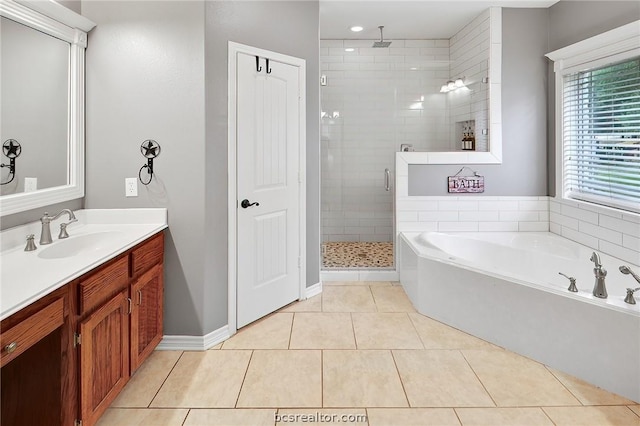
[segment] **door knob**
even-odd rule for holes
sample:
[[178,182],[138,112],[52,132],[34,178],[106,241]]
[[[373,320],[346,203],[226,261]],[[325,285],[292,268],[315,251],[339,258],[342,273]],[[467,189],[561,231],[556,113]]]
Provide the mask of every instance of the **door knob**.
[[260,203],[256,202],[251,203],[248,199],[243,199],[241,203],[241,207],[246,209],[247,208],[254,205],[257,206],[259,206],[259,204]]

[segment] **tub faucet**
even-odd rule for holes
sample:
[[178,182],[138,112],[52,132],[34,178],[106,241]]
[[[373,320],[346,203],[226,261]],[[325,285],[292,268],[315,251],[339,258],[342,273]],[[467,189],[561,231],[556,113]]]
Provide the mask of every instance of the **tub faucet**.
[[595,275],[595,283],[593,291],[593,296],[600,298],[607,298],[608,296],[605,283],[605,279],[607,272],[602,266],[599,254],[594,251],[589,259],[593,262],[595,266],[593,270]]
[[[65,233],[67,238],[69,234],[66,234],[66,226],[69,224],[78,221],[74,214],[70,209],[64,209],[53,216],[49,216],[48,212],[45,212],[43,217],[40,220],[42,225],[40,241],[40,245],[44,245],[52,243],[52,238],[50,228],[50,222],[59,218],[62,214],[66,213],[69,218],[69,222],[62,225],[66,225],[65,226],[60,228],[65,230],[64,235]],[[65,236],[61,236],[60,238],[65,238]]]

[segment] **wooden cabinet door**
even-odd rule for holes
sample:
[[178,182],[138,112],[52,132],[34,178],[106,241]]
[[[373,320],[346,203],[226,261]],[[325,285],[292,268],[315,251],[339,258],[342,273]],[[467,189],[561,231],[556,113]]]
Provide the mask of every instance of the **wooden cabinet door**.
[[125,385],[129,377],[129,320],[130,302],[126,292],[121,292],[79,324],[80,338],[80,397],[81,417],[84,426],[89,426],[95,424],[100,416],[115,398]]
[[162,264],[157,264],[137,279],[131,286],[131,298],[133,305],[131,320],[131,373],[133,373],[151,353],[161,340],[163,336],[163,271]]

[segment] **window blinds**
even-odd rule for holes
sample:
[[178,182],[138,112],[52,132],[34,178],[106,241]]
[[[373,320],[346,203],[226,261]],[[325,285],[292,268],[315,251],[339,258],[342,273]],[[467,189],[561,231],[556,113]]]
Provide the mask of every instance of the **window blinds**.
[[615,64],[564,75],[563,96],[563,159],[565,196],[633,211],[640,211],[640,56]]

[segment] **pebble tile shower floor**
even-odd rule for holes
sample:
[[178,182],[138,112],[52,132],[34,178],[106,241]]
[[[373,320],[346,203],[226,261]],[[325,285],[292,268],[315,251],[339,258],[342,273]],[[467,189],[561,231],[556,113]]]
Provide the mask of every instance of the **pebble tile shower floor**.
[[323,260],[322,264],[323,268],[388,268],[393,267],[393,242],[327,242],[322,244],[322,256]]
[[[536,425],[640,426],[640,405],[416,313],[402,288],[394,282],[324,282],[322,294],[301,302],[296,302],[241,330],[234,337],[206,352],[156,351],[136,373],[99,422],[99,426],[154,425],[202,425],[247,426],[291,424],[338,424],[325,421],[332,415],[357,415],[359,421],[344,424],[376,426],[447,425]],[[318,423],[278,422],[276,415],[291,420],[295,414],[323,417]]]

